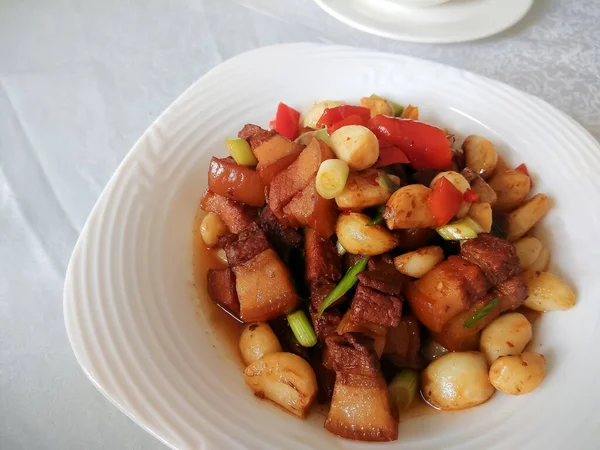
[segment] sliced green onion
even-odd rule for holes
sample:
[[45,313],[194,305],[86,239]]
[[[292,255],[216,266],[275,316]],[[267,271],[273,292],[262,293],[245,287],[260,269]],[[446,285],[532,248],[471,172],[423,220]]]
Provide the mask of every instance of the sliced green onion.
[[338,240],[336,244],[336,249],[339,256],[343,256],[347,251]]
[[323,302],[319,310],[319,318],[326,309],[350,290],[357,282],[357,276],[360,272],[364,271],[368,263],[369,257],[365,256],[358,261],[350,268],[348,270],[336,287],[330,292]]
[[463,328],[471,328],[476,325],[477,322],[492,311],[499,302],[499,298],[495,298],[479,311],[475,313],[472,317],[464,321]]
[[395,192],[400,186],[393,181],[388,175],[388,174],[382,171],[379,171],[379,174],[377,178],[376,177],[376,182],[382,187],[392,192]]
[[408,369],[404,369],[395,376],[389,385],[388,388],[392,401],[397,407],[399,412],[406,410],[415,399],[418,389],[418,374],[416,371]]
[[225,145],[227,149],[236,162],[237,164],[245,166],[255,166],[258,164],[258,160],[253,153],[249,144],[245,139],[235,138],[229,138],[225,140]]
[[315,137],[321,140],[328,145],[330,144],[329,135],[326,128],[322,128],[317,130],[307,132],[300,135],[294,142],[304,145],[308,145],[314,136]]
[[287,315],[287,319],[295,337],[300,344],[305,347],[313,347],[317,342],[317,337],[312,325],[303,310],[298,310],[293,313]]
[[384,222],[383,213],[385,209],[385,205],[382,205],[377,208],[377,213],[375,217],[368,222],[367,222],[366,226],[372,226],[379,225]]
[[[388,99],[385,99],[390,105],[392,107],[394,114],[395,117],[400,117],[404,111],[404,107],[401,105]],[[374,94],[373,94],[369,97],[374,98],[385,98]]]
[[479,224],[469,217],[464,217],[464,218],[447,224],[441,227],[436,228],[436,230],[440,236],[446,240],[462,240],[476,238],[478,233],[484,232],[482,228]]

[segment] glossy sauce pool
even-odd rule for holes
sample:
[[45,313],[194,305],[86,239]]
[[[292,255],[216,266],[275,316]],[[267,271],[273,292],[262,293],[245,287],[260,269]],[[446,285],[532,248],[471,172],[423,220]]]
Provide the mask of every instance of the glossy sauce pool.
[[[217,250],[207,249],[200,234],[200,224],[205,214],[202,210],[198,209],[193,226],[193,264],[195,284],[198,299],[197,308],[205,314],[220,340],[228,349],[232,358],[240,364],[240,370],[244,370],[238,348],[238,341],[244,325],[209,299],[206,290],[206,275],[208,270],[212,268],[217,269],[226,267],[225,263],[219,258]],[[399,415],[399,423],[427,415],[441,412],[432,407],[423,400],[418,394],[410,407]],[[314,413],[326,416],[328,408],[326,405],[315,405]]]

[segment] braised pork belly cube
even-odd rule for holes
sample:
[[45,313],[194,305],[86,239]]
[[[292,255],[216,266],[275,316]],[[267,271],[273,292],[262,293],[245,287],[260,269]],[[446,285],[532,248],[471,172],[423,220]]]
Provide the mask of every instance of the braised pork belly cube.
[[483,297],[487,292],[489,285],[481,270],[476,266],[459,257],[452,256],[439,264],[421,278],[408,284],[405,291],[408,302],[412,311],[420,321],[433,332],[441,332],[445,324],[456,315],[470,307],[472,303]]
[[504,239],[498,238],[490,234],[479,234],[476,239],[467,240],[462,247],[460,252],[460,256],[481,269],[492,286],[497,285],[519,274],[520,270],[519,261],[514,245]]
[[494,296],[498,298],[500,302],[500,308],[502,312],[519,308],[523,303],[527,297],[527,287],[521,278],[518,276],[507,280],[501,283],[494,288]]
[[265,205],[265,187],[261,179],[255,169],[237,164],[233,158],[219,158],[213,157],[210,162],[208,177],[208,187],[212,191],[231,200],[243,203],[252,206],[259,207]]
[[358,375],[375,376],[380,372],[380,368],[379,359],[373,347],[374,341],[372,338],[361,333],[350,332],[339,335],[335,334],[327,337],[325,341],[325,350],[323,356],[323,363],[325,367],[338,373],[345,373]]
[[365,441],[390,441],[398,439],[398,421],[393,411],[386,383],[382,375],[370,376],[337,373],[330,409],[324,427],[330,432],[344,438]]
[[251,259],[260,253],[270,248],[270,244],[263,230],[255,223],[254,223],[237,235],[226,235],[219,238],[218,243],[224,250],[226,254],[229,266],[233,267],[244,263]]
[[253,151],[261,166],[266,167],[294,153],[299,154],[300,150],[302,150],[302,146],[290,140],[279,134],[274,134],[269,139],[265,140],[259,145],[254,148]]
[[207,287],[208,293],[213,301],[236,317],[239,317],[240,313],[240,304],[237,295],[235,277],[233,272],[229,267],[222,269],[210,269],[207,273]]
[[[312,308],[318,311],[326,298],[336,286],[336,283],[331,281],[326,278],[320,278],[309,283],[310,293],[310,298],[311,308]],[[328,310],[335,306],[339,305],[345,302],[347,298],[345,294],[344,296],[334,302],[328,309]]]
[[384,351],[384,357],[398,367],[405,368],[419,369],[423,367],[423,362],[419,354],[421,342],[421,330],[419,322],[413,314],[403,315],[398,326],[394,327],[388,328],[386,336]]
[[322,161],[329,159],[335,158],[333,151],[325,144],[321,141],[314,138],[293,163],[274,177],[269,185],[267,202],[275,215],[279,218],[283,220],[283,208],[314,179]]
[[314,178],[306,187],[283,208],[283,217],[290,225],[308,227],[315,230],[322,238],[329,239],[334,233],[338,214],[338,210],[334,200],[328,200],[320,196],[316,188]]
[[[499,316],[501,311],[499,302],[486,314],[482,316],[471,324],[471,319],[494,300],[494,294],[488,294],[486,297],[474,303],[466,310],[460,313],[453,318],[446,324],[441,332],[434,335],[435,340],[450,351],[463,351],[477,349],[472,347],[474,343],[478,343],[477,337],[479,332]],[[469,326],[465,326],[466,321]]]
[[246,124],[238,133],[239,138],[247,140],[250,146],[253,151],[259,146],[277,134],[277,132],[272,130],[267,130],[257,125],[251,124]]
[[328,336],[336,333],[337,328],[341,322],[342,316],[341,312],[336,308],[330,308],[323,312],[323,314],[319,316],[318,311],[311,306],[309,310],[313,326],[318,339],[322,341]]
[[326,339],[326,348],[324,358],[324,365],[336,370],[336,379],[331,404],[325,424],[325,428],[329,431],[344,438],[368,441],[386,441],[398,439],[398,421],[389,397],[387,386],[380,369],[378,358],[374,350],[372,339],[358,334],[348,333],[341,336],[331,336]]
[[239,233],[252,224],[257,216],[256,208],[240,203],[234,201],[213,192],[207,189],[201,200],[200,207],[205,211],[217,214],[223,221],[231,233]]
[[273,249],[267,249],[240,265],[233,267],[236,278],[236,289],[240,304],[240,317],[244,322],[265,321],[293,312],[297,308],[299,301],[292,282],[290,272]]
[[394,273],[390,273],[389,271],[377,270],[370,270],[359,273],[357,277],[360,285],[364,286],[388,295],[399,296],[402,294],[402,290],[404,283],[407,278],[401,274],[394,268]]
[[341,277],[341,258],[332,242],[321,237],[314,229],[308,228],[305,231],[305,239],[304,243],[306,266],[305,279],[309,282],[319,279],[324,279],[334,281],[339,281]]
[[303,242],[303,237],[302,232],[286,225],[280,222],[267,204],[260,214],[259,222],[261,227],[266,234],[269,240],[274,243],[278,247],[282,247],[286,249],[297,248],[301,246]]
[[392,295],[385,294],[367,287],[360,283],[358,284],[349,312],[353,322],[360,324],[372,324],[387,327],[395,327],[399,324],[402,311],[402,303],[400,299]]
[[360,333],[373,339],[373,346],[378,358],[382,356],[385,345],[387,332],[388,328],[384,326],[363,322],[355,322],[349,309],[343,316],[336,330],[337,335],[342,335],[346,333]]
[[271,182],[275,175],[276,175],[291,165],[297,158],[304,147],[291,141],[280,135],[277,134],[272,136],[253,149],[255,155],[259,161],[256,168],[257,172],[263,183],[267,184]]

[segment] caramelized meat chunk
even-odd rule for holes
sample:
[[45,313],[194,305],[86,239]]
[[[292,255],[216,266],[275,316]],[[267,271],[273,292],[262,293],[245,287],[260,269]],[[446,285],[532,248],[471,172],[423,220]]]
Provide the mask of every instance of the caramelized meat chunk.
[[422,361],[419,355],[421,340],[421,335],[420,324],[414,315],[409,314],[402,317],[398,326],[394,327],[388,329],[384,350],[384,354],[395,366],[417,369],[422,368]]
[[341,277],[341,258],[338,254],[334,245],[328,240],[323,239],[315,230],[307,228],[305,234],[306,274],[305,272],[306,281],[310,282],[319,279],[325,279],[338,282]]
[[493,291],[493,296],[499,299],[501,311],[512,310],[519,308],[523,303],[527,296],[527,287],[520,277],[514,277],[496,286]]
[[[470,326],[465,328],[465,322],[469,321],[491,302],[494,298],[494,294],[489,294],[488,296],[474,303],[466,310],[452,318],[444,327],[441,333],[435,335],[435,340],[450,351],[464,351],[472,349],[473,341],[481,330],[494,320],[500,313],[500,304],[497,302],[494,308]],[[474,341],[478,344],[478,338]]]
[[334,200],[329,200],[320,196],[316,188],[315,180],[313,179],[302,191],[302,192],[293,198],[283,210],[285,220],[287,220],[290,225],[297,226],[309,227],[319,233],[323,238],[328,239],[333,235],[338,215],[338,210]]
[[236,278],[236,289],[240,303],[240,317],[244,322],[265,321],[293,312],[297,308],[299,300],[291,280],[290,272],[273,249],[267,249],[240,265],[233,267]]
[[210,269],[207,273],[207,287],[208,293],[212,300],[226,310],[238,318],[240,313],[240,305],[236,290],[235,277],[233,271],[229,268],[223,269]]
[[247,140],[252,150],[254,151],[256,147],[257,147],[277,134],[275,131],[266,130],[257,125],[247,124],[239,131],[238,136],[239,138]]
[[394,269],[395,274],[388,271],[378,270],[370,270],[365,272],[359,273],[357,277],[361,285],[389,295],[397,296],[401,295],[404,282],[406,278]]
[[262,252],[270,248],[270,244],[264,232],[260,229],[256,223],[254,223],[239,234],[236,239],[230,235],[220,238],[219,243],[225,251],[228,263],[232,267],[237,266],[246,262]]
[[313,139],[309,145],[304,149],[293,163],[274,177],[269,185],[268,202],[274,214],[279,218],[283,218],[282,212],[284,207],[290,202],[295,195],[299,193],[308,185],[312,183],[322,161],[336,157],[331,149],[321,141],[317,139]]
[[323,314],[319,317],[318,311],[312,307],[309,310],[315,332],[319,340],[323,340],[328,336],[336,333],[336,330],[340,323],[342,315],[338,309],[334,308],[330,308],[323,312]]
[[231,233],[238,233],[242,231],[253,223],[256,217],[257,213],[256,209],[244,204],[236,202],[213,192],[207,189],[202,198],[200,206],[205,212],[212,212],[218,215],[223,221]]
[[360,324],[365,323],[369,323],[386,327],[393,327],[398,326],[400,320],[402,309],[402,303],[400,299],[392,295],[383,294],[360,284],[358,286],[350,308],[351,320]]
[[339,373],[373,376],[378,374],[380,369],[378,357],[373,347],[373,339],[360,333],[346,333],[342,335],[332,335],[327,337],[325,341],[325,351],[323,357],[323,364],[329,369]]
[[[312,308],[318,311],[321,306],[323,302],[330,293],[336,286],[336,283],[332,282],[325,278],[321,278],[310,282],[310,302]],[[332,306],[338,305],[346,301],[347,297],[345,295],[332,304]]]
[[383,326],[365,322],[361,323],[354,322],[351,311],[349,309],[344,315],[337,328],[336,332],[340,335],[347,333],[360,333],[373,339],[373,347],[378,357],[381,357],[385,346],[386,336],[388,328]]
[[366,441],[389,441],[398,439],[398,419],[390,400],[386,383],[381,372],[374,376],[369,376],[341,373],[337,373],[331,405],[324,427],[332,433],[345,438]]
[[213,157],[210,162],[208,177],[208,186],[211,191],[235,201],[249,205],[258,207],[265,205],[265,191],[263,183],[254,168],[244,166],[237,164],[233,158],[219,158]]
[[281,223],[273,213],[268,205],[262,210],[260,217],[260,225],[271,242],[275,243],[276,246],[280,246],[287,249],[301,246],[303,239],[302,233],[295,229]]
[[428,228],[411,228],[409,229],[403,229],[395,230],[394,233],[398,239],[398,247],[403,250],[411,251],[428,245],[439,236],[435,230]]
[[425,326],[435,332],[440,332],[448,321],[459,313],[469,308],[471,304],[484,296],[489,288],[488,282],[480,269],[476,266],[459,257],[452,256],[439,264],[421,278],[408,284],[405,293],[412,311]]
[[477,238],[468,240],[461,248],[460,256],[469,262],[479,267],[484,273],[491,285],[497,285],[517,275],[520,271],[519,262],[514,245],[507,241],[488,234],[480,234]]

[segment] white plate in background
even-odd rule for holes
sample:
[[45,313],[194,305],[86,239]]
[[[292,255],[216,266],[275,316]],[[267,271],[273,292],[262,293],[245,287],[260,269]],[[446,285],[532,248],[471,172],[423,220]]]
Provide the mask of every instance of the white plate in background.
[[[597,382],[600,303],[598,230],[600,226],[600,145],[577,123],[545,102],[500,83],[455,68],[408,57],[345,47],[290,43],[247,52],[218,66],[189,88],[147,130],[121,164],[94,207],[75,248],[65,281],[64,310],[67,332],[75,354],[84,371],[107,398],[141,426],[172,448],[235,449],[372,449],[376,448],[413,449],[596,449],[600,432],[600,388]],[[206,186],[206,173],[211,154],[225,154],[223,139],[234,135],[246,122],[267,126],[281,100],[304,112],[315,100],[342,99],[353,102],[373,92],[401,103],[418,105],[422,120],[451,129],[461,139],[472,133],[490,138],[510,164],[526,163],[535,180],[535,190],[547,193],[556,203],[539,231],[552,253],[552,269],[577,289],[578,305],[570,311],[546,314],[536,327],[534,349],[547,355],[548,371],[544,383],[532,393],[515,398],[497,393],[486,404],[461,412],[432,414],[401,422],[399,441],[378,445],[343,440],[323,430],[324,415],[314,413],[304,422],[253,396],[245,384],[238,361],[211,326],[204,309],[196,310],[192,266],[192,225],[199,199]]]
[[449,43],[464,42],[484,38],[500,32],[512,26],[522,19],[532,6],[534,0],[453,0],[439,5],[420,8],[400,5],[393,0],[315,0],[316,3],[332,16],[348,25],[365,32],[388,38],[411,42],[430,43]]

